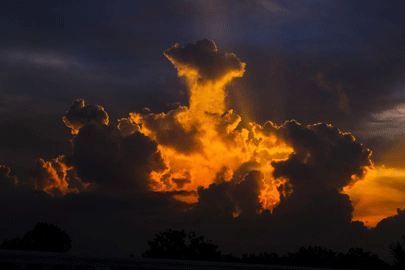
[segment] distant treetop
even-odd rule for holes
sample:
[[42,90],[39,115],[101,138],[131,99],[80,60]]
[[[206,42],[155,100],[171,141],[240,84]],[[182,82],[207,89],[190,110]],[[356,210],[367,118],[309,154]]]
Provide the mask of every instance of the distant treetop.
[[33,230],[28,232],[20,239],[19,237],[9,240],[5,239],[0,245],[0,249],[28,250],[37,251],[62,252],[68,252],[71,248],[71,239],[69,235],[58,227],[54,225],[41,222],[36,224]]

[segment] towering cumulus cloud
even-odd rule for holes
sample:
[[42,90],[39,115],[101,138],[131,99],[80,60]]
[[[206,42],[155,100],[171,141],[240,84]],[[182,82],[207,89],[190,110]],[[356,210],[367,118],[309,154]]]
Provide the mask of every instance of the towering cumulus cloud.
[[[240,127],[241,117],[226,106],[226,86],[232,79],[243,75],[245,66],[234,54],[220,53],[212,40],[203,40],[181,47],[178,43],[163,53],[177,68],[179,76],[184,76],[188,80],[190,100],[189,106],[181,106],[167,113],[149,114],[130,113],[130,117],[124,120],[138,126],[140,132],[156,141],[167,166],[163,172],[152,171],[151,176],[154,183],[152,189],[156,191],[175,191],[184,190],[191,193],[177,194],[175,198],[188,202],[197,202],[205,192],[199,187],[224,191],[232,204],[232,216],[246,215],[248,212],[261,213],[265,210],[272,210],[282,199],[295,192],[299,196],[311,193],[333,192],[339,195],[343,188],[362,178],[368,168],[372,166],[370,159],[371,152],[356,141],[350,133],[343,133],[329,125],[321,124],[304,127],[294,121],[289,121],[279,127],[270,122],[263,126],[253,122],[247,127]],[[215,188],[216,183],[222,187]]]
[[[321,123],[304,127],[292,119],[279,126],[271,122],[262,125],[252,122],[248,125],[241,126],[241,117],[226,105],[227,84],[244,73],[245,65],[233,54],[219,52],[214,41],[204,39],[182,47],[176,43],[172,48],[165,50],[164,54],[178,70],[178,75],[187,77],[190,98],[188,106],[181,106],[166,113],[130,113],[129,117],[118,120],[116,124],[110,123],[108,113],[100,105],[86,105],[83,99],[75,100],[70,110],[66,112],[63,121],[73,134],[71,154],[59,157],[51,161],[37,160],[32,176],[35,188],[44,191],[53,196],[62,196],[68,193],[95,190],[106,192],[122,191],[143,192],[162,192],[171,196],[176,200],[188,203],[194,212],[209,210],[219,216],[241,218],[273,212],[275,216],[302,208],[299,212],[309,216],[338,216],[339,220],[350,223],[353,210],[348,196],[342,191],[362,179],[373,166],[370,157],[372,152],[356,141],[351,134],[342,132],[330,125]],[[329,209],[318,209],[318,205],[329,205]]]

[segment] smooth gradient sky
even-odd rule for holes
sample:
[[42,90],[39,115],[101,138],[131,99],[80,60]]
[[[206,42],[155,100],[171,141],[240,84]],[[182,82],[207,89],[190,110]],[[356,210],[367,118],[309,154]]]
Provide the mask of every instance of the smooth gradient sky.
[[[220,246],[221,251],[235,253],[264,251],[283,253],[304,245],[321,245],[338,250],[359,246],[385,255],[389,244],[402,238],[405,222],[405,155],[403,150],[405,126],[405,20],[403,16],[405,5],[402,1],[261,0],[89,1],[2,1],[0,9],[0,239],[20,236],[41,220],[54,223],[72,235],[74,250],[115,254],[142,253],[155,233],[166,228],[196,230]],[[269,120],[283,128],[266,127],[293,148],[297,156],[273,165],[276,178],[289,179],[294,194],[282,200],[272,213],[257,211],[257,198],[261,176],[244,162],[236,171],[245,173],[235,185],[223,182],[193,191],[201,199],[195,204],[184,204],[172,198],[184,195],[183,185],[193,181],[188,178],[170,180],[178,186],[166,193],[146,191],[146,175],[154,170],[162,170],[163,158],[155,151],[162,145],[189,153],[195,150],[180,149],[178,139],[185,145],[195,137],[170,128],[176,138],[163,135],[161,126],[148,135],[145,130],[128,136],[117,125],[119,119],[128,117],[131,112],[151,115],[143,124],[153,126],[160,112],[175,114],[189,105],[189,85],[184,78],[179,78],[175,67],[181,59],[188,66],[190,59],[164,57],[163,52],[178,43],[182,46],[204,39],[215,41],[220,58],[225,53],[234,53],[240,62],[246,63],[243,77],[237,76],[226,87],[226,103],[242,120],[239,127],[248,127],[250,121],[262,125]],[[80,192],[44,192],[48,184],[62,176],[71,172],[69,187]],[[196,61],[196,68],[208,68],[216,77],[218,66]],[[101,107],[76,104],[77,111],[71,106],[77,98]],[[197,45],[190,45],[196,57],[207,48]],[[300,154],[316,157],[312,164],[300,159]],[[246,213],[234,218],[234,205]],[[333,154],[325,158],[321,152],[330,148]],[[77,136],[68,129],[81,130]],[[352,140],[344,132],[350,132],[356,139]],[[297,120],[284,125],[285,120]]]

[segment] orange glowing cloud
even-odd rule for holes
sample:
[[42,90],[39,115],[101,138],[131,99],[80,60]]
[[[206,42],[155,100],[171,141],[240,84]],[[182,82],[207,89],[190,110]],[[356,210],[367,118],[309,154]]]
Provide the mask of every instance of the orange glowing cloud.
[[[273,169],[270,161],[286,159],[294,150],[273,134],[265,134],[260,131],[260,125],[252,122],[248,128],[240,127],[241,117],[226,106],[226,94],[225,87],[232,79],[243,75],[245,66],[234,54],[225,54],[218,52],[214,41],[204,40],[181,47],[177,44],[170,49],[166,50],[164,54],[174,65],[178,70],[180,76],[184,76],[188,79],[190,100],[189,106],[181,106],[167,113],[149,114],[130,113],[129,121],[140,128],[140,132],[154,139],[157,143],[168,168],[162,173],[151,172],[151,178],[155,184],[150,187],[156,191],[170,191],[183,190],[196,192],[199,187],[207,188],[212,183],[232,181],[236,184],[244,180],[251,170],[260,170],[264,177],[259,177],[260,187],[256,197],[260,201],[262,209],[272,209],[279,201],[279,194],[276,182],[272,175]],[[175,195],[175,198],[183,201],[196,202],[195,192],[188,196]]]
[[31,178],[33,179],[33,184],[36,190],[41,190],[47,193],[52,196],[59,196],[67,194],[72,192],[76,193],[87,188],[88,184],[82,182],[77,176],[75,172],[73,167],[67,166],[64,160],[64,155],[50,161],[45,161],[39,157],[36,161],[35,167],[31,174]]

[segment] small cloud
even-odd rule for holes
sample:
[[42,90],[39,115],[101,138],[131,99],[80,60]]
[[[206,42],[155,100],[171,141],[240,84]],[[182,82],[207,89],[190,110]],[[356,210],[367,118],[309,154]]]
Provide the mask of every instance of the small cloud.
[[264,7],[268,10],[272,12],[286,11],[285,10],[285,9],[276,4],[272,1],[266,0],[261,0],[258,2],[264,6],[262,7]]
[[86,65],[85,64],[71,57],[58,53],[50,51],[46,52],[37,52],[21,50],[6,50],[1,56],[10,62],[15,63],[21,63],[32,64],[39,67],[64,68],[64,69],[69,68],[74,66],[82,68]]
[[242,77],[245,70],[245,63],[241,62],[233,53],[222,53],[218,52],[217,47],[214,41],[206,39],[199,40],[194,44],[189,43],[182,47],[178,44],[176,44],[172,47],[164,51],[164,55],[173,63],[178,70],[180,76],[185,76],[191,78],[196,77],[203,81],[215,81],[223,79],[225,77],[229,77],[228,81],[234,77]]
[[372,119],[366,122],[365,124],[368,128],[368,135],[383,136],[392,139],[405,133],[405,128],[404,130],[405,122],[405,104],[401,104],[395,107],[372,115]]
[[343,89],[343,86],[339,83],[332,82],[325,78],[325,74],[320,72],[316,75],[314,81],[319,88],[326,92],[328,92],[334,95],[335,96],[336,102],[340,110],[346,113],[348,113],[350,109],[349,105],[349,101],[348,97],[346,93]]
[[103,107],[98,105],[86,105],[84,99],[78,99],[74,100],[73,104],[70,110],[66,112],[65,116],[63,116],[63,121],[67,127],[71,128],[72,134],[77,134],[82,127],[91,123],[98,124],[102,124],[107,125],[109,122],[109,118]]

